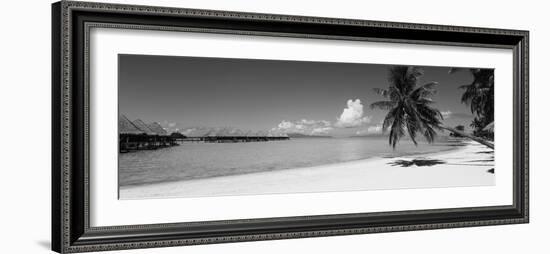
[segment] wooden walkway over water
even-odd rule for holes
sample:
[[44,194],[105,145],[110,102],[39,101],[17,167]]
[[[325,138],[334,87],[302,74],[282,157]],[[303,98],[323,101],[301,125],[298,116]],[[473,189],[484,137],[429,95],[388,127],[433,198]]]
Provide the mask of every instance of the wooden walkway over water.
[[289,140],[289,137],[279,136],[204,136],[202,137],[189,137],[179,140],[183,142],[194,142],[217,143],[231,143],[252,142],[261,142],[274,141]]
[[218,143],[234,143],[257,142],[279,141],[291,139],[287,137],[253,136],[255,137],[245,136],[217,136],[195,137],[181,137],[181,138],[170,136],[163,136],[135,135],[120,134],[119,140],[120,142],[119,147],[121,153],[128,152],[134,150],[155,150],[161,148],[176,146],[186,142]]
[[289,136],[273,136],[251,135],[211,135],[213,134],[197,137],[188,137],[178,132],[169,134],[159,123],[155,122],[147,124],[139,119],[131,121],[123,115],[119,115],[119,152],[123,153],[136,150],[151,150],[175,146],[179,145],[185,142],[223,143],[265,142],[272,141],[289,140]]

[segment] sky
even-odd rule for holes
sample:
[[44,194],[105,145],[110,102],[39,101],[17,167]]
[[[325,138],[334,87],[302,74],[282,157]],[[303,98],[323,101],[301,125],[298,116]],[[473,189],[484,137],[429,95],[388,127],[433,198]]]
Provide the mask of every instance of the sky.
[[[369,104],[384,99],[372,89],[388,87],[387,74],[390,65],[269,60],[169,56],[135,55],[119,54],[118,84],[119,112],[132,120],[140,119],[146,122],[158,122],[167,130],[184,132],[192,128],[215,128],[228,127],[245,131],[279,133],[300,133],[310,135],[350,136],[380,134],[382,120],[387,112],[379,109],[370,109]],[[450,126],[463,125],[468,126],[474,117],[467,106],[460,102],[461,91],[459,86],[471,83],[473,78],[467,70],[449,74],[449,67],[423,67],[424,75],[419,79],[419,84],[435,81],[439,83],[434,106],[440,110],[445,117],[444,124]]]

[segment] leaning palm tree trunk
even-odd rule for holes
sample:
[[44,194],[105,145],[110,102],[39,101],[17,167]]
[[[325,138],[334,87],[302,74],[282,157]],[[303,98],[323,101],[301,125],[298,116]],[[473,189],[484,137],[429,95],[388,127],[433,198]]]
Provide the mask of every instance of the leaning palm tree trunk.
[[468,138],[473,140],[490,148],[494,150],[494,145],[493,143],[482,138],[477,137],[455,129],[450,127],[442,126],[439,127],[441,128],[454,133]]

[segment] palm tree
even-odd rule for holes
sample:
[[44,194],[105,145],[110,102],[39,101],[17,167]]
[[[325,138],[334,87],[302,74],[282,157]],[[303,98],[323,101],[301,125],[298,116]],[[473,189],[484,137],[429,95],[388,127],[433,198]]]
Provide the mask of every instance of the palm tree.
[[423,71],[420,67],[406,66],[396,66],[390,68],[388,78],[390,84],[387,89],[374,88],[375,91],[387,100],[377,102],[370,104],[371,108],[378,108],[388,111],[382,125],[384,133],[390,129],[389,138],[389,143],[394,149],[399,140],[407,133],[415,145],[417,145],[416,137],[419,133],[424,136],[429,143],[433,142],[437,134],[437,130],[447,130],[459,135],[469,138],[494,149],[494,145],[490,142],[450,127],[443,126],[441,121],[443,118],[439,110],[431,106],[434,103],[431,97],[436,93],[435,87],[437,86],[437,82],[431,82],[418,86],[418,79],[423,75]]
[[[455,126],[455,128],[456,130],[464,132],[465,131],[465,127],[462,125],[459,125]],[[459,135],[452,132],[450,134],[451,137],[463,137]]]
[[[491,132],[485,130],[485,127],[494,122],[494,70],[490,69],[485,69],[473,68],[468,70],[472,75],[473,79],[471,83],[459,87],[459,88],[465,90],[461,98],[461,102],[467,105],[470,105],[471,112],[476,115],[476,116],[471,126],[475,128],[474,134],[477,136],[492,138]],[[454,68],[449,69],[449,74],[451,74],[463,69]]]

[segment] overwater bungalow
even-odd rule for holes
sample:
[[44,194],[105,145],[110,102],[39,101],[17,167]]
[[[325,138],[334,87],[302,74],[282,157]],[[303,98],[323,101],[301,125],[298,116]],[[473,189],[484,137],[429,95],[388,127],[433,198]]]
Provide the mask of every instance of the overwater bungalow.
[[159,144],[159,146],[164,147],[178,145],[175,141],[168,133],[159,123],[155,122],[151,123],[146,126],[157,135],[157,140]]
[[169,134],[159,123],[155,122],[147,124],[139,119],[131,121],[124,115],[120,113],[118,126],[119,130],[119,151],[122,153],[134,150],[153,149],[178,145],[177,141],[181,141],[187,137],[179,133],[175,133],[175,135]]
[[159,147],[160,145],[159,139],[159,135],[154,131],[150,129],[146,123],[139,119],[137,119],[132,122],[140,131],[144,132],[147,136],[146,142],[144,143],[144,147],[141,147],[141,149],[155,149]]
[[172,146],[179,145],[178,142],[195,142],[218,143],[258,142],[285,140],[290,138],[286,135],[275,135],[265,132],[243,132],[242,130],[231,128],[196,128],[189,137],[178,132],[169,134],[159,123],[155,122],[147,124],[140,119],[130,121],[125,115],[119,114],[119,152],[127,152],[133,150],[155,149]]
[[142,131],[133,123],[125,116],[121,114],[118,119],[119,139],[119,152],[127,152],[131,150],[135,150],[139,149],[140,145],[146,138],[146,134]]
[[174,132],[170,134],[170,137],[172,141],[173,142],[177,144],[177,142],[181,142],[186,141],[186,140],[188,137],[178,132]]
[[214,143],[227,143],[250,142],[263,142],[270,141],[287,140],[290,138],[287,136],[276,136],[270,135],[266,132],[249,132],[245,133],[241,130],[233,129],[221,128],[223,129],[214,129],[201,138],[203,142]]

